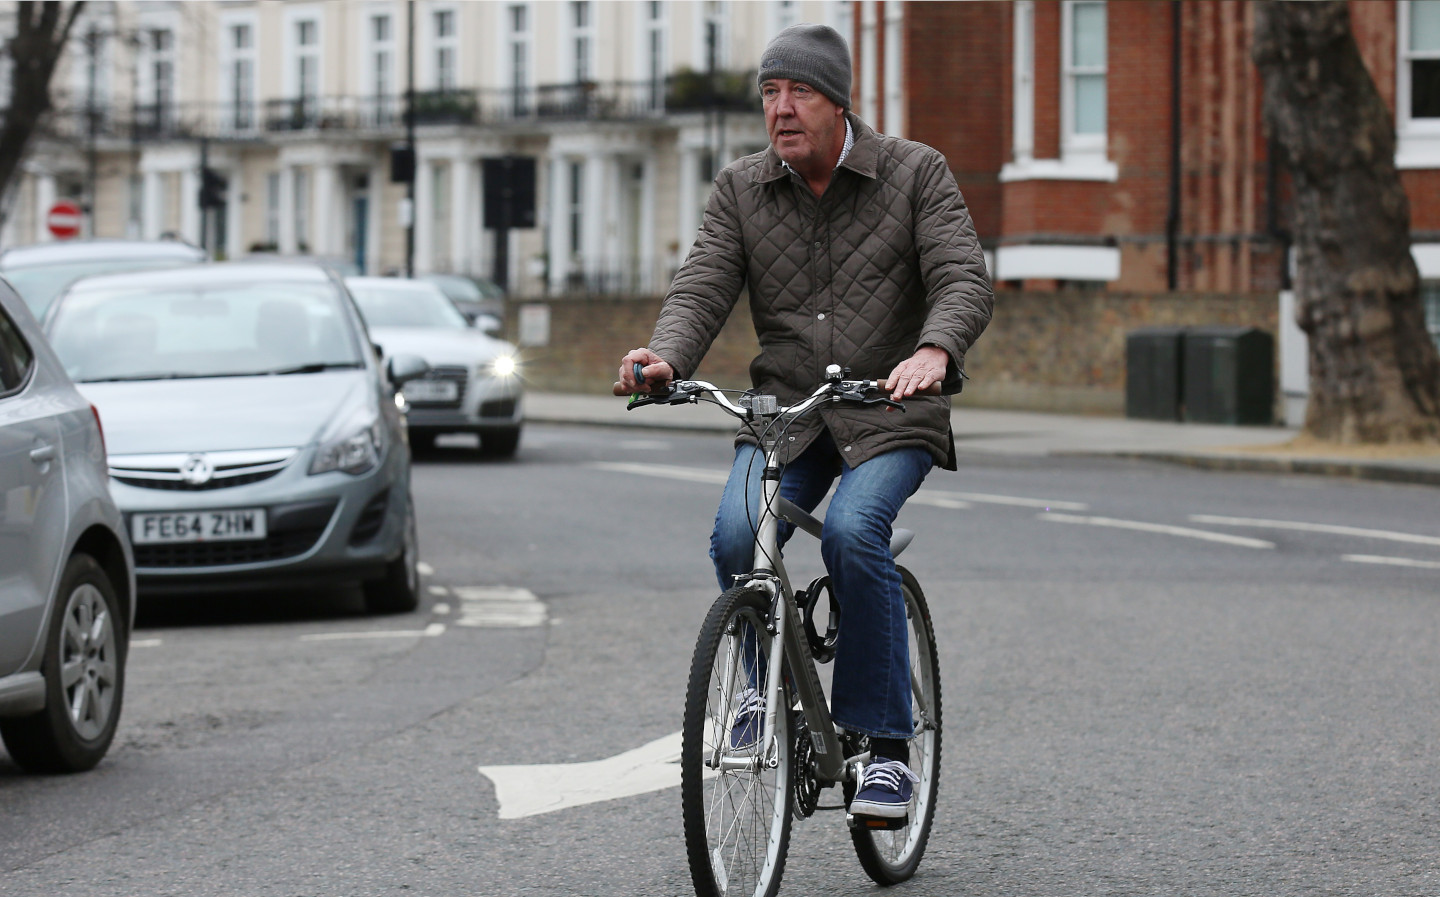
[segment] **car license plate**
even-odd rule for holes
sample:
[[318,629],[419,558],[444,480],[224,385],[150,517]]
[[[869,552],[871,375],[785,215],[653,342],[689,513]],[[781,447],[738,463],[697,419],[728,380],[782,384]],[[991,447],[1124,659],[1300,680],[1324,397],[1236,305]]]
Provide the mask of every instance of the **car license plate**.
[[404,385],[403,390],[406,400],[413,402],[431,402],[454,401],[459,398],[459,384],[453,381],[437,380],[412,380]]
[[191,512],[139,513],[133,515],[131,524],[133,544],[151,544],[251,540],[264,539],[267,535],[265,509],[231,509],[226,510]]

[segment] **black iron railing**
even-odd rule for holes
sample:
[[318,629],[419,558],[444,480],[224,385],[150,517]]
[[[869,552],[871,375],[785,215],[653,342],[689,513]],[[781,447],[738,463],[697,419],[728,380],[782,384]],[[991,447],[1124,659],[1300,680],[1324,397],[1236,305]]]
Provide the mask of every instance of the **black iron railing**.
[[[588,82],[519,88],[424,91],[415,93],[415,125],[511,125],[559,120],[642,120],[703,111],[760,112],[753,73],[724,73],[713,78],[684,70],[661,81],[619,82]],[[98,138],[146,141],[182,138],[260,139],[268,134],[315,131],[368,132],[398,132],[404,128],[405,96],[340,96],[306,97],[235,103],[184,103],[106,108],[94,111],[94,132]],[[59,99],[46,124],[50,136],[78,140],[91,134],[90,117],[82,103],[68,103]]]

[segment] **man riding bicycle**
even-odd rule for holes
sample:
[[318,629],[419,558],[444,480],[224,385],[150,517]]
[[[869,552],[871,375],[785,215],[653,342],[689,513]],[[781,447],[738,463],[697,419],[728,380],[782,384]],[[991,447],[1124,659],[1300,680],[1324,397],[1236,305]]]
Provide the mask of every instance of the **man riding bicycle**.
[[[833,362],[857,378],[889,380],[892,400],[906,399],[906,412],[835,402],[778,434],[784,470],[780,493],[809,512],[840,478],[823,523],[822,554],[843,621],[835,654],[831,701],[834,722],[852,734],[869,736],[871,754],[850,809],[856,815],[904,817],[911,793],[908,740],[913,733],[905,603],[890,544],[893,521],[934,464],[956,470],[948,397],[918,395],[936,382],[958,389],[965,355],[991,318],[993,295],[973,223],[944,156],[923,144],[879,134],[850,112],[851,56],[845,40],[830,27],[803,23],[783,30],[764,50],[758,76],[771,148],[729,164],[717,177],[696,242],[669,289],[649,346],[626,352],[618,372],[624,389],[646,393],[651,385],[691,376],[746,288],[761,352],[751,365],[752,386],[786,404],[805,396]],[[759,432],[742,425],[733,466],[716,517],[710,550],[722,591],[751,569],[764,459]],[[764,703],[757,694],[742,707],[735,731],[756,731]]]

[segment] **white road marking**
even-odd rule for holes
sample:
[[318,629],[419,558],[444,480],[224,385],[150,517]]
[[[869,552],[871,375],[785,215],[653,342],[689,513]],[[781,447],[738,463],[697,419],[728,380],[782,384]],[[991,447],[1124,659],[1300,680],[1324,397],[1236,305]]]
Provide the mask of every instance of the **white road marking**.
[[500,819],[516,819],[670,788],[680,785],[680,757],[682,733],[676,732],[637,748],[602,760],[560,764],[481,766],[477,770],[495,784]]
[[943,494],[932,493],[924,489],[912,495],[908,503],[950,509],[967,509],[973,507],[972,503],[963,500],[947,497]]
[[459,614],[456,625],[465,627],[504,628],[526,628],[544,625],[548,615],[546,605],[527,589],[508,587],[478,587],[454,586],[451,591],[460,601]]
[[129,648],[150,648],[162,646],[162,639],[158,638],[150,638],[148,639],[136,639],[129,642]]
[[1440,561],[1431,561],[1398,557],[1347,554],[1342,556],[1342,560],[1350,562],[1404,567],[1424,569],[1440,569]]
[[1255,549],[1275,549],[1275,544],[1267,541],[1169,525],[1093,516],[1081,516],[1053,513],[1041,513],[1038,519],[1061,523],[1082,524],[1138,531],[1190,538]]
[[[1089,507],[1084,503],[978,493],[968,493],[923,489],[912,496],[911,501],[932,506],[959,509],[970,507],[970,503],[978,503],[1075,511],[1085,511]],[[723,485],[728,479],[729,471],[668,465],[626,462],[592,462],[585,466],[600,470]]]
[[451,611],[451,607],[448,603],[438,602],[432,606],[432,612],[438,615],[448,615]]
[[[1022,507],[1040,508],[1045,510],[1070,511],[1078,512],[1088,510],[1089,506],[1085,503],[977,493],[940,491],[941,490],[922,489],[911,498],[912,502],[925,496],[956,501]],[[935,502],[922,502],[935,505]]]
[[449,590],[445,586],[431,585],[427,589],[430,594],[437,595],[447,595]]
[[299,640],[308,642],[323,641],[432,637],[440,636],[447,630],[444,623],[432,623],[422,630],[365,630],[349,632],[310,634],[300,636]]
[[1412,544],[1440,546],[1440,537],[1400,532],[1336,525],[1307,523],[1301,522],[1208,515],[1190,515],[1193,522],[1220,525],[1229,525],[1313,532],[1386,540]]
[[434,574],[434,568],[422,561],[417,563],[417,570],[421,575],[430,576]]
[[647,476],[723,485],[728,479],[729,471],[669,465],[625,462],[590,462],[586,466],[596,469]]

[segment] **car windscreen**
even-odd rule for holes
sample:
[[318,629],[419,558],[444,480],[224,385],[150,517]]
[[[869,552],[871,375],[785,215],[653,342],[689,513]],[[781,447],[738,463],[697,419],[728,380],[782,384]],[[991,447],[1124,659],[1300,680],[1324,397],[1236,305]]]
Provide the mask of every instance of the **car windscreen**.
[[1,272],[23,298],[37,319],[41,319],[52,300],[69,285],[80,278],[90,275],[154,269],[172,268],[196,263],[177,259],[107,259],[31,266]]
[[468,328],[468,322],[444,294],[437,289],[398,289],[391,287],[374,287],[350,284],[349,288],[369,327],[412,327],[463,330]]
[[170,379],[316,372],[334,368],[363,367],[360,345],[337,290],[329,284],[268,282],[251,284],[80,289],[65,296],[49,324],[49,337],[70,376],[76,381]]

